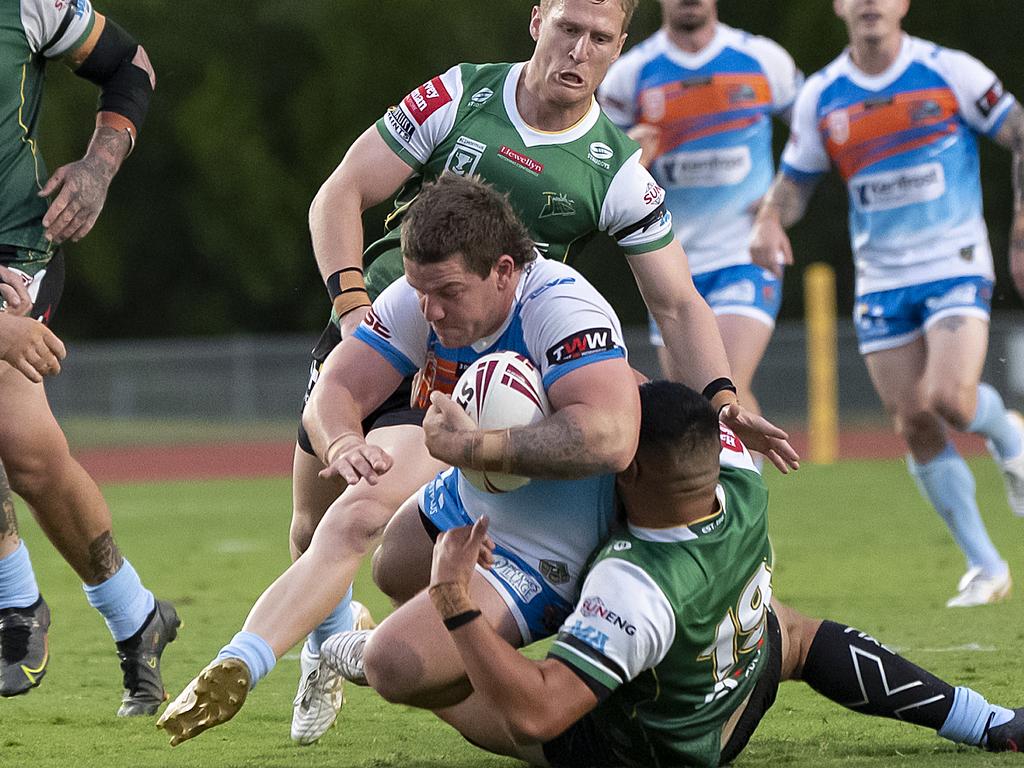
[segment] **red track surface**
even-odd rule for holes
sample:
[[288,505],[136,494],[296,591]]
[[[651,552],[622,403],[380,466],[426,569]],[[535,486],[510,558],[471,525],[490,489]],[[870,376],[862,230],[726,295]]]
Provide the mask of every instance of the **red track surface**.
[[[284,476],[290,475],[294,442],[250,442],[188,445],[138,446],[118,448],[89,449],[75,452],[76,457],[97,482],[119,482]],[[893,458],[902,456],[906,451],[900,439],[887,430],[846,430],[840,437],[840,454],[842,458]],[[957,436],[956,443],[965,455],[976,455],[984,452],[984,443],[974,436]],[[808,447],[806,434],[793,432],[793,443],[802,456],[807,456]]]

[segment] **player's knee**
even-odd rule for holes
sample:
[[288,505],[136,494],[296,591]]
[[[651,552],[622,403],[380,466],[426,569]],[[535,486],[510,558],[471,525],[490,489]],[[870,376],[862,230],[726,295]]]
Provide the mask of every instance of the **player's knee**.
[[32,504],[35,499],[61,485],[62,479],[66,473],[66,463],[72,460],[64,442],[62,446],[58,444],[48,445],[46,450],[19,451],[16,455],[3,458],[3,464],[12,490]]
[[390,516],[389,511],[384,506],[369,499],[340,501],[331,507],[312,535],[312,542],[335,549],[338,554],[367,553],[381,534]]
[[783,652],[782,673],[783,679],[801,679],[803,667],[817,631],[822,620],[811,618],[773,599],[772,608],[778,620],[783,641]]
[[385,628],[383,632],[379,629],[372,633],[364,649],[363,658],[364,670],[369,684],[386,700],[391,703],[408,703],[415,698],[418,688],[417,682],[422,678],[425,671],[422,662],[409,646],[398,638],[390,635]]
[[309,547],[316,529],[316,525],[307,517],[293,514],[289,532],[289,539],[294,557],[296,557],[306,551]]
[[895,430],[911,446],[928,441],[941,434],[941,428],[934,415],[924,408],[914,408],[912,409],[905,409],[897,413],[894,419]]
[[928,399],[931,410],[952,426],[958,429],[963,429],[970,423],[973,418],[976,405],[973,392],[977,387],[969,386],[962,386],[955,382],[949,383],[945,382],[930,390],[928,394]]

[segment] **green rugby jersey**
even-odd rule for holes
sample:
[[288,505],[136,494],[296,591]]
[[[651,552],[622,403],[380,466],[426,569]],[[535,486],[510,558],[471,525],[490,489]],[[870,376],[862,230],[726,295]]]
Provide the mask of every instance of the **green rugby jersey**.
[[[573,256],[594,233],[607,232],[619,242],[627,254],[638,254],[662,248],[672,242],[671,218],[664,206],[664,193],[639,162],[640,148],[609,120],[594,100],[584,118],[567,130],[553,133],[536,130],[521,119],[514,96],[524,64],[459,64],[411,92],[378,121],[377,130],[391,148],[418,173],[399,197],[388,223],[393,228],[367,252],[368,258],[395,247],[401,215],[423,180],[433,180],[443,173],[476,174],[509,195],[513,206],[546,257],[571,262]],[[391,253],[367,275],[368,286],[389,282],[402,274],[401,260]]]
[[767,490],[751,459],[731,433],[723,427],[722,469],[717,493],[721,505],[716,515],[685,527],[669,529],[634,529],[613,536],[596,555],[574,613],[566,620],[549,654],[567,664],[602,699],[591,715],[611,754],[609,764],[629,766],[718,765],[722,726],[752,690],[769,659],[766,612],[771,596],[771,553],[767,532]]
[[0,191],[0,245],[16,246],[18,257],[11,264],[32,275],[42,268],[52,255],[53,246],[43,237],[42,219],[47,209],[47,201],[37,196],[48,175],[38,146],[37,135],[47,60],[67,54],[83,43],[95,24],[95,14],[89,0],[0,0]]

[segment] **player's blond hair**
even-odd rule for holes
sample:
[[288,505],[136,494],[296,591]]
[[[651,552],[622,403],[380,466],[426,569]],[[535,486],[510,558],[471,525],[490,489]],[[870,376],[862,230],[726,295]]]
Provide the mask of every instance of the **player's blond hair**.
[[[639,4],[639,0],[618,0],[624,14],[622,30],[624,33],[628,28],[634,13]],[[563,3],[565,0],[540,0],[539,5],[542,14],[546,14],[550,7],[556,3]],[[606,2],[612,2],[615,0],[590,0],[596,4],[603,4]]]

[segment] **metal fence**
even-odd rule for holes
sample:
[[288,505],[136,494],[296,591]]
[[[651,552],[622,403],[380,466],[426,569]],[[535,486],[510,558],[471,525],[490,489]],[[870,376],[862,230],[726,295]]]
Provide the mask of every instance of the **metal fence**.
[[[287,336],[71,343],[62,374],[46,384],[54,410],[59,418],[84,417],[118,420],[181,419],[227,421],[256,421],[296,417],[309,373],[310,352],[315,336]],[[764,410],[776,420],[791,424],[801,421],[806,409],[806,375],[804,327],[800,322],[779,324],[754,385]],[[1010,404],[1020,407],[1024,402],[1024,316],[1004,312],[994,319],[984,378],[1000,390]],[[879,403],[857,350],[852,323],[840,320],[838,343],[841,418],[848,421],[881,418]],[[645,328],[628,328],[625,334],[632,364],[649,375],[657,375],[657,359],[647,340]]]

